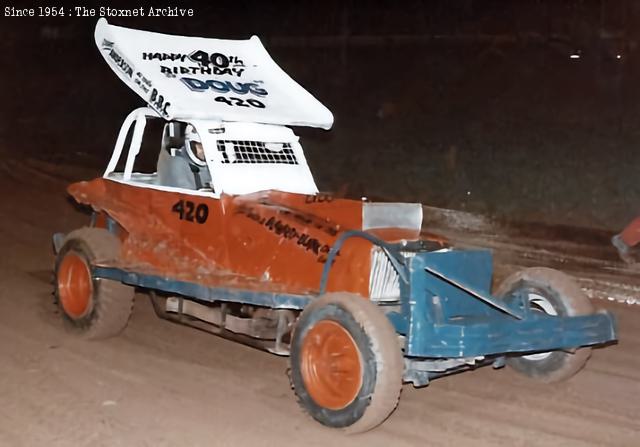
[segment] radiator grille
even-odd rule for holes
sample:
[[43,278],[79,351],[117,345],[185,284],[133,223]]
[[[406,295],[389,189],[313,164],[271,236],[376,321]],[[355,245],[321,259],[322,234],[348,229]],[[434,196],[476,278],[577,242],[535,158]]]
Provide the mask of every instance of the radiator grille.
[[222,164],[240,163],[257,164],[292,164],[297,165],[298,163],[290,143],[267,143],[260,141],[230,140],[219,140],[217,143],[218,150],[223,156]]
[[[373,246],[371,254],[371,269],[369,289],[369,295],[371,300],[377,302],[396,302],[400,300],[400,281],[399,276],[393,265],[389,260],[383,249],[377,246]],[[401,254],[407,262],[418,253],[414,251],[401,251]]]
[[393,302],[398,301],[400,297],[399,278],[396,271],[383,250],[379,246],[372,247],[371,257],[371,269],[369,291],[370,300],[378,302]]

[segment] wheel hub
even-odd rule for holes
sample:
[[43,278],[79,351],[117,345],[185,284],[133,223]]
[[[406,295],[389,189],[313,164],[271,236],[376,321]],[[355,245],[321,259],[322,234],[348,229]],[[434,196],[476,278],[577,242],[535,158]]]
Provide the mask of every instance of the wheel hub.
[[65,255],[59,267],[57,276],[58,294],[64,312],[69,316],[76,319],[85,316],[88,312],[91,306],[93,287],[91,275],[88,265],[82,257],[74,253],[70,252]]
[[354,401],[358,394],[362,385],[362,370],[361,357],[358,347],[349,332],[340,324],[331,320],[322,320],[314,325],[307,333],[301,349],[301,372],[306,389],[313,400],[320,406],[333,410],[338,410],[344,408]]
[[[528,295],[528,301],[532,311],[544,313],[548,315],[557,316],[558,313],[554,306],[544,294],[536,292],[530,292]],[[533,361],[542,361],[549,357],[553,353],[549,352],[543,352],[539,353],[522,356],[525,359]]]

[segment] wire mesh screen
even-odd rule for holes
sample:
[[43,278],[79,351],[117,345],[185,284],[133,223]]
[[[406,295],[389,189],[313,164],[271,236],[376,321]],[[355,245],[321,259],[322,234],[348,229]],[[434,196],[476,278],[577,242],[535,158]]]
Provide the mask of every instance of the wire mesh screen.
[[259,141],[231,140],[218,140],[217,146],[222,155],[224,164],[240,163],[257,164],[288,164],[297,165],[298,163],[290,143],[267,143]]

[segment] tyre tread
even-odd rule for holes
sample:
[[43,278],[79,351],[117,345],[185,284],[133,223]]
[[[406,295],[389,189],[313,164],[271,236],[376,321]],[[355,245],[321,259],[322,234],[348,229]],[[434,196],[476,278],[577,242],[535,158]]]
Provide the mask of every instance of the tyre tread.
[[[520,282],[524,281],[547,287],[555,291],[561,298],[567,316],[589,315],[595,312],[593,305],[577,283],[572,277],[560,271],[544,267],[532,267],[517,272],[505,279],[497,289],[495,295],[500,297],[504,296]],[[518,372],[527,376],[545,383],[552,383],[567,380],[582,369],[590,357],[591,353],[591,347],[578,348],[574,353],[562,352],[564,358],[560,367],[552,371],[541,370],[534,364],[520,357],[507,358],[507,364]]]
[[[310,313],[327,305],[334,304],[348,311],[356,322],[368,336],[371,343],[371,349],[376,360],[376,382],[367,407],[362,417],[351,425],[343,427],[344,431],[351,434],[364,432],[372,429],[382,423],[394,410],[398,403],[402,387],[402,380],[404,369],[404,361],[396,332],[387,318],[374,303],[357,295],[342,293],[329,293],[317,299],[305,308],[304,312]],[[309,416],[313,417],[298,394],[296,393],[299,404]],[[296,388],[290,373],[291,385],[295,392]]]

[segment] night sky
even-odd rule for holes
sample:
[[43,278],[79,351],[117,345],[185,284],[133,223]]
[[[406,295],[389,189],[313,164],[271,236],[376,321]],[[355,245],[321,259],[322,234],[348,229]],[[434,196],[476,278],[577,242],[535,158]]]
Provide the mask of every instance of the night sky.
[[[516,218],[616,229],[640,211],[640,188],[635,180],[640,159],[637,148],[640,141],[637,46],[639,34],[640,5],[631,1],[413,1],[360,2],[350,1],[267,2],[253,1],[217,2],[205,5],[182,1],[180,8],[193,8],[193,17],[148,17],[149,9],[178,6],[164,2],[146,6],[125,2],[97,2],[94,6],[131,10],[142,6],[146,17],[109,17],[109,23],[160,32],[207,37],[240,38],[259,35],[272,56],[286,71],[332,110],[336,120],[333,130],[297,129],[316,180],[322,189],[395,200],[407,200]],[[0,137],[5,151],[18,149],[28,156],[56,162],[93,166],[99,171],[107,161],[122,119],[142,101],[115,77],[94,46],[93,30],[98,17],[76,17],[75,3],[64,7],[65,17],[6,17],[7,7],[40,9],[31,2],[3,3],[0,17],[2,70]]]

